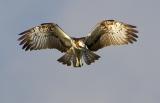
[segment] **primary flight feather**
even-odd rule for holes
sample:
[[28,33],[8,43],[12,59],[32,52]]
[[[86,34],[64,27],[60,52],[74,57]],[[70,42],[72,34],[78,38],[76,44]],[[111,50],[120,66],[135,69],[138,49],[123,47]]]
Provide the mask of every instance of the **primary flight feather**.
[[69,66],[73,65],[75,67],[79,67],[83,66],[83,63],[82,58],[83,58],[86,64],[89,65],[100,58],[100,56],[94,53],[96,51],[104,47],[112,45],[122,45],[132,43],[136,41],[138,31],[136,30],[136,26],[135,26],[121,22],[114,20],[104,20],[97,24],[93,30],[85,37],[78,38],[70,37],[56,24],[54,23],[44,23],[38,26],[32,28],[21,33],[20,32],[21,37],[18,40],[20,41],[20,45],[22,45],[22,49],[28,50],[32,50],[49,49],[57,49],[62,52],[66,52],[65,53],[62,57],[58,59],[58,61]]

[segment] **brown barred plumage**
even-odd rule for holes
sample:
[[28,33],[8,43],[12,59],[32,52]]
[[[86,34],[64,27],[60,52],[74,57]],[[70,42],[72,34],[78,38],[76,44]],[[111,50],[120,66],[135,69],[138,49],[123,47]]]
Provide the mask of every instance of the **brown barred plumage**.
[[66,52],[65,53],[62,57],[57,60],[58,61],[69,66],[73,65],[75,67],[79,67],[83,66],[83,62],[82,57],[87,65],[89,65],[99,59],[101,57],[94,53],[94,52],[104,47],[112,45],[122,45],[131,43],[136,42],[138,37],[137,35],[138,31],[136,30],[136,26],[135,26],[121,22],[114,20],[104,20],[97,24],[93,30],[85,37],[78,38],[70,37],[56,24],[54,23],[44,23],[38,26],[32,28],[21,33],[20,34],[21,36],[18,40],[22,46],[22,49],[27,50],[25,51],[31,50],[52,49],[57,49],[62,52]]

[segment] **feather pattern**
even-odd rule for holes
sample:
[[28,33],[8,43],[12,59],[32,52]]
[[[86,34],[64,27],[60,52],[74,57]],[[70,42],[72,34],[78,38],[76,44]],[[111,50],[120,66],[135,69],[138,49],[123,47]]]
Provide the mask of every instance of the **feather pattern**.
[[135,26],[123,23],[118,21],[112,20],[105,20],[101,22],[96,25],[96,26],[91,33],[90,32],[87,38],[86,37],[86,41],[85,43],[90,50],[93,51],[97,51],[97,50],[107,46],[114,45],[122,45],[135,42],[138,37],[136,33],[138,33],[138,32],[135,28],[137,27]]
[[69,66],[73,65],[73,67],[79,67],[83,66],[82,58],[83,58],[85,63],[89,65],[94,62],[100,58],[100,56],[94,53],[96,51],[107,46],[114,45],[122,45],[126,44],[133,43],[137,40],[138,36],[137,35],[138,31],[136,30],[136,26],[113,20],[104,20],[96,25],[90,33],[85,37],[76,38],[74,37],[69,37],[57,24],[51,23],[44,23],[38,26],[36,26],[23,32],[19,34],[20,36],[19,41],[21,42],[18,44],[22,45],[22,49],[26,50],[31,50],[52,49],[56,49],[62,52],[65,52],[65,54],[57,60],[59,62],[65,65]]
[[24,45],[22,47],[22,49],[29,50],[37,50],[50,48],[49,49],[55,48],[62,52],[64,52],[68,50],[72,45],[72,43],[71,45],[72,40],[69,36],[65,34],[59,26],[53,23],[44,23],[40,25],[32,28],[21,33],[18,35],[22,35],[18,40],[20,41],[20,45]]

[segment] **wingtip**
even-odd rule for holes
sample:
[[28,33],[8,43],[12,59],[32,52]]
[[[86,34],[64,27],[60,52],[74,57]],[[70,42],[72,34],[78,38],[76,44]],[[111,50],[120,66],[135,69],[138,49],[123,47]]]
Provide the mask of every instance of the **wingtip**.
[[17,39],[19,41],[24,39],[25,37],[25,35],[23,35]]
[[54,26],[58,24],[55,23],[43,23],[39,25],[54,25]]
[[125,26],[132,28],[137,28],[137,26],[129,24],[125,24]]
[[28,30],[25,31],[20,33],[17,35],[22,35],[28,33],[30,31]]

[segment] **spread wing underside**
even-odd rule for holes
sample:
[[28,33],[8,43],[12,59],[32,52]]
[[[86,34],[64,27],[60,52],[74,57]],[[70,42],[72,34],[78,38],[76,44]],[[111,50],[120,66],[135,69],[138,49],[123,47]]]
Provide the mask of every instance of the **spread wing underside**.
[[22,35],[18,40],[20,41],[20,45],[24,45],[22,47],[22,49],[29,50],[33,50],[48,49],[46,48],[50,49],[54,49],[53,48],[57,49],[62,52],[66,52],[72,45],[72,39],[65,33],[63,31],[57,24],[51,23],[44,23],[40,25],[32,28],[21,33],[19,34]]
[[90,50],[94,51],[98,51],[97,50],[107,46],[114,45],[122,45],[135,42],[138,37],[136,33],[138,33],[137,29],[136,31],[136,26],[135,26],[128,24],[120,22],[113,20],[105,20],[97,24],[95,28],[91,32],[86,39],[86,44]]

